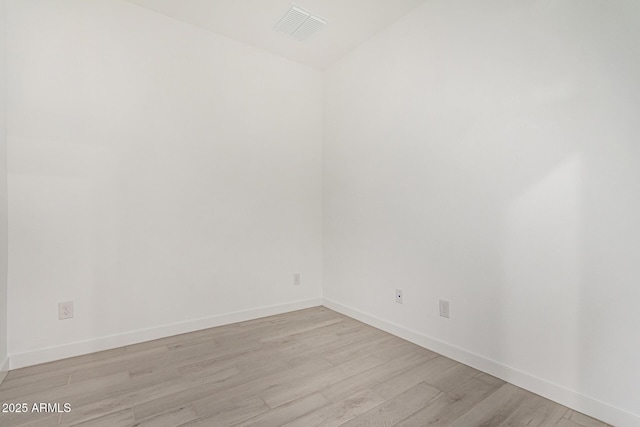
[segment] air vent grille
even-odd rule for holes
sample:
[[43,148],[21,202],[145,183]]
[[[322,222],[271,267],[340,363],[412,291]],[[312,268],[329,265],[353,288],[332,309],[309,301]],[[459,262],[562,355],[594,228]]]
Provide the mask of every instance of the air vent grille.
[[275,30],[281,32],[285,33],[301,41],[307,40],[314,34],[326,25],[326,21],[297,6],[292,6],[283,17],[276,25]]

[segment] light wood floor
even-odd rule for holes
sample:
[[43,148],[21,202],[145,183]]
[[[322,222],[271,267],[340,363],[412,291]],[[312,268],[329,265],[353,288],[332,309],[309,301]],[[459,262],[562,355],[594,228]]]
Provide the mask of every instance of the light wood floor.
[[0,426],[170,426],[393,426],[515,426],[600,427],[604,424],[524,390],[325,308],[319,307],[192,333],[12,371],[0,387],[0,403],[27,403],[30,409],[34,402],[71,404],[69,413],[0,413]]

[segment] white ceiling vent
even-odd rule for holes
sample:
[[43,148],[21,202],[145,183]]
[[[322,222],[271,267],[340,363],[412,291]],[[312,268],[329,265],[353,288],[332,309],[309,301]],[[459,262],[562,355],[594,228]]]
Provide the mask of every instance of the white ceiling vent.
[[285,33],[301,41],[306,40],[327,24],[326,21],[297,6],[292,6],[279,22],[275,25],[275,30],[281,32]]

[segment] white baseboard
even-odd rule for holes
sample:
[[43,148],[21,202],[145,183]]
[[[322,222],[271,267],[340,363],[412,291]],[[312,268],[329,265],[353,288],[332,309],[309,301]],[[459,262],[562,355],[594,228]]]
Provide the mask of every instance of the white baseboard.
[[327,298],[323,298],[323,305],[330,309],[397,336],[420,346],[499,378],[510,383],[571,408],[577,411],[618,427],[629,427],[640,426],[640,416],[589,397],[551,382],[518,370],[451,344],[444,342],[415,331],[339,303]]
[[263,307],[201,318],[142,330],[138,330],[99,338],[39,349],[32,351],[10,355],[10,368],[15,369],[62,359],[120,347],[171,336],[219,326],[298,310],[322,305],[322,298],[317,298],[308,300],[299,301],[278,305]]
[[0,385],[1,385],[5,378],[9,370],[10,363],[10,359],[8,355],[7,355],[4,360],[0,363]]

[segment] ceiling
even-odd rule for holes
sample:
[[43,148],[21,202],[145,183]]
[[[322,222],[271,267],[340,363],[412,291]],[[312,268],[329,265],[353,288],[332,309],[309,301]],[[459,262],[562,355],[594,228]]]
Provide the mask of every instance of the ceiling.
[[[138,5],[230,38],[249,44],[267,51],[322,70],[340,58],[352,49],[424,2],[426,0],[297,0],[293,3],[289,0],[126,0]],[[274,31],[274,27],[292,4],[299,6],[325,19],[329,24],[308,40],[301,42],[285,34]]]

